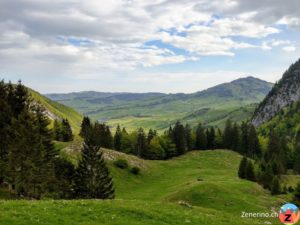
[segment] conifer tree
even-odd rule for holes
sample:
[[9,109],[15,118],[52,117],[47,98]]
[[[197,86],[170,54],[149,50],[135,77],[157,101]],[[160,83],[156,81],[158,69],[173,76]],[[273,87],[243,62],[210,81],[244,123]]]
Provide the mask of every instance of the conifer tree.
[[91,131],[92,127],[91,121],[90,121],[89,117],[84,117],[82,121],[80,133],[80,136],[84,138],[88,136],[90,131]]
[[122,136],[122,132],[120,126],[118,125],[116,129],[116,131],[114,137],[114,149],[118,151],[121,151],[121,146]]
[[279,180],[277,176],[276,175],[273,179],[271,187],[271,191],[272,195],[276,195],[281,193],[282,189],[281,191],[281,186]]
[[74,181],[76,182],[74,188],[75,192],[75,196],[78,198],[88,199],[92,198],[97,199],[109,199],[114,198],[114,189],[112,179],[110,176],[109,172],[103,157],[103,152],[100,148],[100,146],[97,142],[97,138],[94,132],[96,130],[92,130],[85,138],[84,143],[82,150],[81,160],[79,162]]
[[61,127],[62,139],[65,142],[72,141],[73,139],[73,135],[71,127],[69,123],[68,119],[62,119]]
[[248,160],[246,168],[246,179],[252,181],[256,181],[256,177],[253,164],[251,160]]
[[175,144],[178,156],[185,153],[187,149],[186,142],[185,129],[183,125],[178,121],[177,121],[173,129],[172,130],[173,136],[172,134],[174,144]]
[[148,144],[150,144],[151,141],[157,134],[155,130],[149,129],[147,137]]
[[209,128],[211,129],[207,129],[207,148],[210,149],[215,149],[215,131],[214,127]]
[[195,146],[196,144],[196,149],[203,150],[205,150],[207,147],[207,139],[206,135],[204,131],[204,129],[201,124],[202,123],[199,123],[196,130],[196,141]]
[[248,145],[247,149],[248,155],[249,157],[253,158],[261,155],[261,152],[258,138],[255,127],[252,124],[248,126]]
[[233,149],[233,144],[234,138],[235,138],[237,137],[233,136],[233,129],[231,120],[227,120],[225,126],[223,134],[223,144],[225,148],[229,149]]
[[244,179],[248,178],[247,177],[247,167],[248,161],[246,157],[244,156],[241,161],[239,167],[238,174],[239,178]]
[[189,151],[193,149],[193,141],[192,137],[191,128],[189,124],[186,124],[184,132],[185,134],[185,139],[187,150]]
[[147,139],[143,129],[141,128],[139,128],[137,134],[136,146],[135,147],[135,152],[138,157],[145,157],[145,154],[147,150],[148,145],[147,143]]

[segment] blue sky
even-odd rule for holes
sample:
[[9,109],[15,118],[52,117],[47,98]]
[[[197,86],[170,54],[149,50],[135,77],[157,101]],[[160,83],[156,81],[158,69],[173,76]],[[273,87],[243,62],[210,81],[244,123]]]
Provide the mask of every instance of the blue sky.
[[152,91],[169,93],[184,92],[188,93],[202,90],[215,85],[251,75],[272,82],[278,80],[291,63],[295,62],[300,57],[300,11],[297,0],[263,0],[257,1],[245,0],[112,0],[104,3],[96,0],[83,1],[77,0],[10,0],[0,1],[0,70],[1,78],[15,82],[20,79],[27,85],[43,93],[82,91],[86,90],[107,91],[148,92]]

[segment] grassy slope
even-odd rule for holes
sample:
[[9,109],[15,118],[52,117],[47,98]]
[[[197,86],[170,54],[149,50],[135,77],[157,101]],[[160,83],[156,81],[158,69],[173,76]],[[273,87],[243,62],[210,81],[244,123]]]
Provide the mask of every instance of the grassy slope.
[[[71,201],[0,201],[0,211],[5,212],[0,215],[0,224],[79,224],[157,224],[204,224],[217,225],[228,224],[232,225],[249,224],[260,224],[267,221],[277,224],[278,218],[266,219],[249,219],[241,218],[241,211],[254,212],[270,212],[271,207],[277,207],[284,201],[280,198],[271,196],[256,183],[238,179],[236,175],[237,169],[241,156],[233,152],[224,150],[212,151],[195,151],[174,159],[166,161],[145,161],[138,158],[109,150],[106,150],[106,157],[109,161],[116,188],[116,200],[108,201],[85,200]],[[131,166],[138,166],[142,169],[140,175],[132,175],[128,169],[124,170],[116,168],[111,161],[119,157],[126,158]],[[192,206],[191,208],[177,203],[183,201]]]
[[237,80],[233,82],[216,86],[207,90],[191,94],[172,94],[166,95],[162,94],[158,95],[137,94],[97,93],[76,93],[61,95],[49,95],[60,102],[74,108],[96,120],[107,121],[109,125],[114,127],[118,124],[124,126],[130,130],[135,129],[138,127],[153,128],[160,130],[164,129],[179,120],[196,124],[200,121],[207,125],[215,125],[222,126],[228,118],[239,121],[247,119],[251,116],[255,108],[252,104],[260,102],[273,85],[251,77]]
[[61,104],[57,102],[53,101],[48,98],[47,98],[35,91],[31,90],[30,89],[30,93],[34,100],[41,103],[46,109],[57,117],[60,118],[67,118],[69,121],[74,133],[78,135],[80,128],[80,124],[82,120],[82,115],[73,109],[67,106]]

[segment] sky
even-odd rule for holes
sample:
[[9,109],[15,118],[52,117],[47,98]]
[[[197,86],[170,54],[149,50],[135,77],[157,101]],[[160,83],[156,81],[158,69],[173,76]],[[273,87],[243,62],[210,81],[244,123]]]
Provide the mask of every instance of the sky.
[[189,93],[199,91],[224,82],[228,82],[241,77],[252,76],[272,82],[278,81],[287,67],[300,58],[300,13],[299,0],[131,0],[112,0],[106,1],[88,0],[0,0],[0,79],[15,82],[20,79],[26,85],[42,93],[61,93],[90,90],[108,92],[158,92],[173,93],[182,92]]

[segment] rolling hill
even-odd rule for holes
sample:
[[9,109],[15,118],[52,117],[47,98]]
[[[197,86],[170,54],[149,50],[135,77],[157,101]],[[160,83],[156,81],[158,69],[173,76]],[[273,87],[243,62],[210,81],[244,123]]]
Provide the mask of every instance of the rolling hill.
[[272,84],[253,77],[248,77],[239,79],[229,83],[225,83],[202,91],[190,94],[185,94],[181,93],[175,94],[151,93],[114,93],[84,92],[65,94],[48,94],[46,96],[53,100],[69,106],[90,117],[95,120],[106,122],[113,127],[119,124],[133,130],[138,127],[151,128],[162,130],[173,124],[178,120],[195,124],[200,121],[205,125],[214,125],[223,126],[225,121],[229,118],[236,121],[241,121],[250,118],[257,105],[272,88]]
[[[5,225],[10,224],[50,224],[86,224],[90,225],[131,224],[205,224],[216,225],[229,224],[233,225],[248,224],[280,224],[278,218],[241,218],[242,211],[249,212],[263,212],[270,213],[279,210],[280,205],[287,200],[287,196],[273,196],[256,183],[237,178],[237,169],[241,156],[234,152],[225,150],[203,151],[194,151],[173,159],[165,161],[152,161],[144,160],[128,155],[110,150],[105,150],[105,155],[113,177],[116,189],[116,200],[74,200],[66,201],[62,200],[56,201],[51,200],[31,201],[16,200],[12,201],[0,201],[0,208],[1,212],[0,223]],[[118,158],[125,158],[131,166],[137,166],[142,169],[140,175],[134,175],[127,169],[121,169],[114,166],[113,161]]]
[[30,94],[34,101],[38,102],[43,106],[44,106],[50,119],[54,120],[54,119],[58,118],[62,119],[63,118],[67,118],[73,130],[74,134],[78,134],[80,129],[80,125],[82,120],[82,115],[72,108],[69,107],[57,102],[53,101],[50,99],[31,89],[28,89]]

